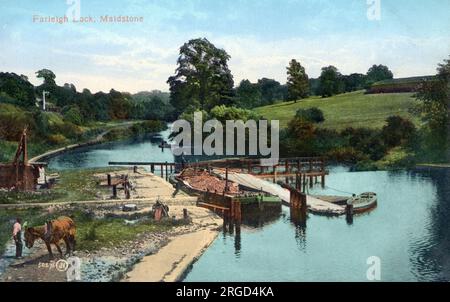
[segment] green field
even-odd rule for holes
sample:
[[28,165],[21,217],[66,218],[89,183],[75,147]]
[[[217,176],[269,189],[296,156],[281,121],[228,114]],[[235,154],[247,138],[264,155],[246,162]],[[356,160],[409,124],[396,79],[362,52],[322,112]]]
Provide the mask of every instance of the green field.
[[361,90],[356,92],[342,94],[327,98],[323,98],[314,96],[297,102],[284,102],[262,107],[254,108],[257,113],[270,120],[280,120],[280,127],[284,128],[295,115],[296,111],[300,108],[304,108],[317,107],[323,111],[325,118],[325,122],[321,123],[321,127],[330,128],[340,130],[350,127],[359,128],[357,127],[380,128],[385,124],[385,119],[392,115],[399,115],[403,117],[411,119],[417,125],[421,124],[419,119],[411,114],[410,110],[414,105],[416,101],[411,93],[373,94],[365,94]]

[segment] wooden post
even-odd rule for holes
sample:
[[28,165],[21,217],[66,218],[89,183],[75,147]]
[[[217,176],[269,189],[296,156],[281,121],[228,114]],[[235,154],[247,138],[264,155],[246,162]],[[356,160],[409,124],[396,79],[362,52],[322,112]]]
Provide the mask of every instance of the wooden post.
[[151,164],[151,173],[154,173],[155,169],[154,168],[154,164]]
[[226,181],[225,186],[225,191],[228,192],[229,190],[228,186],[229,182],[228,181],[228,165],[227,163],[225,174]]
[[303,173],[303,186],[302,191],[305,192],[306,192],[306,173]]
[[184,208],[183,211],[183,219],[186,220],[188,219],[188,212],[186,208]]
[[346,209],[346,214],[347,218],[352,218],[353,216],[353,204],[351,202],[347,202]]
[[137,173],[137,166],[134,166],[133,168],[133,172],[136,173]]
[[165,168],[166,180],[168,180],[168,163],[166,160]]
[[324,158],[322,158],[321,167],[321,184],[322,188],[325,188],[325,162]]
[[239,200],[232,200],[233,208],[234,213],[233,216],[234,221],[240,223],[241,221],[241,204]]
[[107,185],[110,186],[111,186],[111,174],[107,174]]
[[117,198],[117,185],[113,185],[113,190],[112,188],[113,194],[113,198]]
[[164,168],[162,163],[160,166],[160,170],[161,178],[164,178]]

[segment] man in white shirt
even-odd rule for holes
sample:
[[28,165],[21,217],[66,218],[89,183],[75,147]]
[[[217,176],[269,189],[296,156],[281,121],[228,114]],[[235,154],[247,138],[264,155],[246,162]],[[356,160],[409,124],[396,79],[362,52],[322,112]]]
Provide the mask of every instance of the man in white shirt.
[[21,223],[21,219],[17,217],[16,221],[13,226],[13,231],[12,235],[16,245],[16,257],[17,259],[21,259],[22,257],[22,253],[23,247],[21,231],[22,229]]

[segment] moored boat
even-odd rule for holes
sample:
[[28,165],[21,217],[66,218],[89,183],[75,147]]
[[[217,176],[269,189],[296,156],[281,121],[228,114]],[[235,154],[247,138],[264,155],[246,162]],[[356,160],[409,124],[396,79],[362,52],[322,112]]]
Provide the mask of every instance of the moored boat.
[[364,212],[376,207],[377,203],[377,194],[373,192],[366,192],[359,195],[349,198],[347,202],[348,205],[353,205],[353,212],[358,213]]

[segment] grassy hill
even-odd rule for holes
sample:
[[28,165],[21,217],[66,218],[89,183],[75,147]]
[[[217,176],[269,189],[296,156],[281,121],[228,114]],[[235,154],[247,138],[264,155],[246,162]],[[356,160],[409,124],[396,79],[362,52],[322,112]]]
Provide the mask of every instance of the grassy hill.
[[266,118],[272,120],[280,119],[280,127],[286,127],[288,123],[295,115],[296,111],[300,108],[304,108],[317,107],[323,111],[325,118],[325,122],[320,126],[333,129],[341,130],[351,126],[355,128],[359,127],[380,128],[385,124],[385,119],[392,115],[399,115],[411,119],[416,125],[420,124],[419,120],[408,111],[414,106],[416,101],[411,93],[375,94],[366,94],[362,91],[348,93],[338,95],[328,98],[312,97],[296,102],[285,102],[272,105],[255,108],[256,112]]

